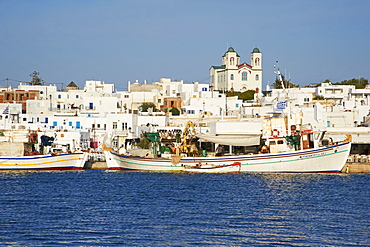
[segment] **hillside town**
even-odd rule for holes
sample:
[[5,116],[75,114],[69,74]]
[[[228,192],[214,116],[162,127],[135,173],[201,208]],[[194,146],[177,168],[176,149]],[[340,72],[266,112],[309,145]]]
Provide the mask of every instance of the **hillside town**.
[[[53,142],[49,151],[60,150],[64,151],[89,150],[91,155],[101,153],[105,147],[116,150],[137,140],[146,132],[159,131],[163,139],[183,130],[189,121],[193,122],[195,131],[202,141],[203,148],[210,152],[214,152],[218,145],[211,145],[212,137],[239,138],[244,136],[244,144],[225,145],[226,152],[233,153],[259,152],[261,138],[273,135],[280,136],[291,135],[292,127],[302,130],[310,129],[325,131],[333,143],[344,138],[345,134],[352,134],[352,147],[351,154],[356,155],[357,159],[366,158],[370,148],[370,86],[359,90],[352,85],[334,85],[327,81],[315,87],[283,88],[262,87],[262,53],[258,48],[254,48],[248,62],[241,62],[240,57],[232,46],[221,57],[221,65],[210,66],[210,84],[198,82],[185,83],[181,80],[173,80],[169,78],[160,78],[158,82],[150,83],[137,81],[128,83],[128,91],[117,91],[114,84],[108,84],[100,80],[87,80],[83,88],[79,88],[73,81],[60,91],[56,85],[33,85],[21,81],[17,88],[8,87],[0,89],[0,125],[2,141],[21,141],[25,137],[18,133],[34,132],[53,137]],[[253,99],[244,100],[225,92],[245,92],[254,90]],[[104,159],[98,155],[95,159]]]

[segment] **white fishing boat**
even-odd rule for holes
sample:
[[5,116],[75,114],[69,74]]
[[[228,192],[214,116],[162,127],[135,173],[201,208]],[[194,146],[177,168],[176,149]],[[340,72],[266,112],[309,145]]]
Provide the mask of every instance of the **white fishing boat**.
[[315,135],[319,138],[317,140],[310,142],[303,141],[298,150],[288,143],[285,138],[272,138],[267,140],[264,148],[268,149],[266,153],[241,155],[231,155],[198,157],[184,157],[173,155],[168,158],[153,158],[125,155],[112,151],[105,151],[107,165],[109,169],[135,170],[158,171],[184,171],[186,166],[197,166],[199,163],[204,164],[213,164],[214,166],[231,165],[236,162],[240,162],[240,172],[297,172],[301,173],[306,172],[329,172],[336,173],[341,171],[347,160],[351,147],[350,137],[342,142],[338,143],[330,143],[322,139],[324,132],[318,134],[313,131],[305,131],[299,138],[309,140]]
[[[73,151],[64,152],[51,148],[52,142],[54,139],[44,135],[42,135],[39,139],[38,132],[18,131],[2,131],[0,137],[0,171],[9,170],[79,170],[83,168],[88,158],[88,153],[80,151],[72,152]],[[49,151],[45,154],[35,151],[41,149]],[[35,149],[36,145],[39,148]]]
[[52,155],[53,154],[44,155],[24,156],[14,157],[0,156],[0,171],[9,170],[79,170],[83,169],[85,163],[88,157],[88,153],[79,152],[77,153],[71,153]]

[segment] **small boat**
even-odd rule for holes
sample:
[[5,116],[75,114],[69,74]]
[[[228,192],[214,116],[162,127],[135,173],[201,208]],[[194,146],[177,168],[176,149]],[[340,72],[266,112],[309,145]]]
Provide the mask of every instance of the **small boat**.
[[200,164],[192,166],[184,166],[184,171],[186,172],[199,173],[235,173],[240,172],[241,164],[240,162],[235,162],[232,164],[219,165],[209,164]]
[[88,157],[88,153],[82,152],[76,153],[71,153],[52,155],[53,154],[28,156],[14,157],[0,156],[0,171],[9,170],[79,170],[83,169],[85,163]]
[[[80,151],[74,152],[69,151],[65,152],[59,151],[56,152],[50,148],[54,139],[43,135],[39,138],[37,132],[28,133],[28,131],[10,131],[6,132],[4,130],[0,136],[0,171],[15,170],[82,170],[88,158],[88,153]],[[49,150],[44,153],[36,151],[35,145],[38,144],[39,150]],[[39,142],[40,138],[41,142]]]

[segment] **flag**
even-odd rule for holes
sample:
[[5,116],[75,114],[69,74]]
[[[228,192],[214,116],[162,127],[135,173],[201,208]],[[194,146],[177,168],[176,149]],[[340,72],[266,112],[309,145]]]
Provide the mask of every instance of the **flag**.
[[4,109],[2,114],[9,114],[9,106],[8,106]]
[[285,109],[286,107],[286,102],[278,102],[277,105],[277,109]]

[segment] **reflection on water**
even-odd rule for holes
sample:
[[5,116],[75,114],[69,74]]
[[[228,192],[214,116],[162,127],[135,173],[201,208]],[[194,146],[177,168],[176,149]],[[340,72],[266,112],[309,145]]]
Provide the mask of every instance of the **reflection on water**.
[[182,246],[186,245],[233,246],[283,245],[294,246],[331,246],[370,245],[368,231],[370,223],[368,210],[370,203],[368,186],[370,175],[328,174],[195,174],[181,173],[111,172],[92,170],[87,171],[41,172],[0,172],[0,242],[9,245],[37,245],[120,246],[124,245],[135,246]]

